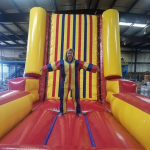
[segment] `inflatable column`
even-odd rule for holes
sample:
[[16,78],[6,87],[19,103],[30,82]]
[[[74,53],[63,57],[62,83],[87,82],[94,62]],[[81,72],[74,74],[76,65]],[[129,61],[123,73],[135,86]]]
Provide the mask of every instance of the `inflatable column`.
[[102,20],[103,24],[102,23],[103,29],[102,28],[103,34],[103,50],[104,68],[104,77],[108,79],[116,78],[120,78],[122,76],[121,69],[121,64],[120,49],[120,45],[119,28],[119,16],[117,11],[112,9],[105,11],[102,16]]
[[30,12],[30,15],[28,39],[27,53],[26,60],[25,72],[25,76],[29,77],[37,77],[41,76],[42,72],[41,74],[40,70],[43,65],[44,53],[45,35],[46,23],[46,11],[43,9],[39,7],[34,7],[36,8],[32,8]]

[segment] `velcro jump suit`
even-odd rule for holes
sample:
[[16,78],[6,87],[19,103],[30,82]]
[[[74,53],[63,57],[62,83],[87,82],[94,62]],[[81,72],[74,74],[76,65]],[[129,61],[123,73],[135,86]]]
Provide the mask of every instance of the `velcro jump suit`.
[[85,69],[83,70],[94,72],[94,74],[97,70],[97,66],[83,61],[75,60],[75,59],[70,62],[67,60],[62,60],[54,62],[50,64],[46,65],[42,67],[44,72],[48,72],[58,70],[60,70],[61,78],[62,76],[62,81],[60,85],[60,112],[64,114],[67,113],[66,101],[68,97],[68,94],[71,89],[72,93],[72,97],[74,104],[76,113],[78,114],[82,112],[81,111],[79,100],[79,93],[78,76],[78,71],[81,69]]

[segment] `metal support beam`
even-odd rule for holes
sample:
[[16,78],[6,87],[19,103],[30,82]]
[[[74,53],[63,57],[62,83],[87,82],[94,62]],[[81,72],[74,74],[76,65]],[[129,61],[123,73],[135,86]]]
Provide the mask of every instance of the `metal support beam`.
[[12,45],[7,42],[3,41],[3,43],[5,43],[7,45]]
[[113,7],[117,0],[113,0],[112,4],[110,5],[109,9],[113,8]]
[[17,78],[17,62],[15,62],[15,78]]
[[141,0],[135,0],[132,4],[128,9],[126,12],[130,12],[130,10]]
[[9,79],[10,77],[10,65],[8,65],[8,69]]
[[22,32],[26,35],[27,35],[27,31],[26,33],[22,28],[23,27],[20,27],[17,23],[13,22],[14,25]]
[[150,38],[146,37],[141,37],[133,36],[129,36],[121,35],[121,41],[132,42],[137,42],[146,43],[150,43]]
[[141,50],[144,49],[149,49],[150,47],[150,45],[148,45],[143,47],[142,46]]
[[125,32],[131,27],[133,26],[133,22],[132,24],[120,33],[121,35]]
[[56,0],[53,0],[53,2],[55,10],[55,11],[59,10],[57,8],[57,5]]
[[[21,32],[22,31],[26,36],[28,34],[21,28],[23,27],[20,27],[17,23],[13,22],[14,25],[17,26],[18,30],[19,28]],[[13,0],[11,1],[15,6],[16,7],[18,8],[18,7],[14,1]],[[0,11],[3,15],[4,14],[6,13],[4,11],[0,9]],[[22,13],[22,11],[18,11],[21,13]],[[3,27],[6,27],[4,24]],[[26,42],[25,41],[25,43],[26,43]]]
[[1,63],[1,76],[3,82],[3,63]]
[[[3,41],[1,42],[6,41],[10,41],[8,40],[15,41],[19,39],[15,36],[13,35],[6,35],[2,34],[4,35],[2,36],[0,36],[0,41]],[[26,35],[18,35],[21,39],[27,41],[28,36]],[[1,35],[1,33],[0,34]]]
[[136,48],[135,55],[135,61],[134,68],[134,72],[136,72],[136,68],[137,60],[137,50]]
[[91,7],[92,0],[90,0],[88,8],[89,10]]
[[74,10],[76,10],[76,0],[74,0]]
[[[149,20],[149,15],[146,15],[133,13],[119,12],[119,18],[120,22],[133,22],[134,20],[134,23],[142,23],[140,24],[147,22],[148,18]],[[17,13],[11,13],[7,14],[0,14],[0,22],[29,22],[29,13],[21,13],[23,14]],[[101,14],[106,10],[96,9],[80,9],[76,10],[67,10],[59,11],[55,11],[56,14],[89,14],[94,15],[96,10],[97,12],[97,14]],[[54,11],[47,11],[48,13],[52,13]]]
[[15,7],[20,13],[24,13],[22,11],[14,1],[15,0],[11,0],[12,3]]
[[142,43],[135,46],[137,47],[137,48],[142,45],[146,43]]
[[94,9],[97,9],[98,5],[100,0],[97,0],[95,5]]
[[38,5],[36,1],[37,0],[33,0],[34,5],[37,7]]
[[18,47],[22,47],[26,49],[27,45],[25,44],[12,44],[10,45],[0,45],[1,48],[11,48]]
[[[135,51],[127,51],[123,50],[123,51],[120,52],[122,53],[133,53]],[[143,54],[148,53],[150,53],[150,51],[148,52],[149,51],[144,52],[146,51],[137,51],[137,53],[145,53]]]
[[10,13],[8,14],[0,14],[0,22],[29,22],[29,13]]
[[4,34],[0,32],[0,36],[2,36],[6,38],[10,41],[12,41],[17,44],[20,44],[18,42],[10,38]]
[[5,26],[1,23],[0,24],[1,26],[12,34],[16,36],[19,40],[21,40],[26,43],[26,41],[22,40],[17,34],[12,31],[7,27]]

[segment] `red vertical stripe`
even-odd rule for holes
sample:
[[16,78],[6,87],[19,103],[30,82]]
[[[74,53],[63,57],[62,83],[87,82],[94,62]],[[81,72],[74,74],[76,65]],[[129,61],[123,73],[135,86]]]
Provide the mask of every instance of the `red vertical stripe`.
[[[49,50],[49,46],[48,42],[49,44],[48,38],[49,40],[48,35],[49,37],[49,32],[48,32],[50,27],[49,26],[50,15],[51,14],[47,13],[46,18],[46,34],[45,39],[44,54],[44,58],[43,65],[46,65],[47,64],[46,60],[47,62],[47,58],[49,58],[49,56],[47,56],[47,51]],[[44,94],[45,86],[46,82],[45,84],[46,75],[44,73],[39,79],[40,83],[39,94],[39,99],[43,101],[44,99]],[[47,93],[46,94],[47,96]]]
[[[55,47],[55,56],[54,61],[57,61],[58,45],[58,40],[59,26],[59,14],[57,14],[56,23],[56,37],[55,42],[56,40]],[[52,96],[53,97],[55,97],[55,93],[56,81],[56,71],[54,71],[53,82]]]
[[71,80],[71,65],[69,65],[69,80],[68,91],[70,90]]
[[70,15],[68,13],[68,22],[67,26],[68,24],[67,31],[67,49],[70,48],[70,44],[69,46],[70,40]]
[[[92,41],[93,37],[92,32],[92,15],[89,15],[90,23],[90,36],[89,34],[90,40],[90,44],[89,49],[90,47],[89,52],[89,63],[92,63],[92,43],[93,45]],[[89,98],[92,98],[92,72],[89,72]]]
[[[100,72],[97,72],[97,100],[100,101]],[[98,45],[101,43],[99,43],[100,41],[98,39],[100,36],[100,34],[97,34],[97,52],[98,52],[97,57],[97,66],[101,67],[100,66],[100,49]],[[98,20],[97,27],[97,31],[100,31],[99,21],[99,17],[97,14],[97,22]]]
[[106,80],[104,76],[104,71],[103,56],[103,52],[102,37],[102,15],[100,15],[100,30],[99,35],[100,33],[99,37],[100,35],[100,62],[101,74],[100,72],[101,78],[101,98],[103,103],[106,102],[106,93],[107,95],[106,86]]
[[[78,60],[81,60],[81,15],[79,15],[79,31],[78,44]],[[78,83],[79,87],[79,97],[80,97],[80,71],[78,74],[78,82],[79,84]],[[80,99],[80,98],[79,98],[79,99]]]
[[[46,61],[48,57],[48,64],[50,60],[50,56],[49,55],[47,56],[47,51],[49,51],[50,54],[50,45],[51,45],[51,32],[49,33],[49,30],[51,30],[51,26],[53,26],[51,25],[53,23],[51,22],[50,26],[46,29],[46,34],[48,34],[49,33],[50,35],[49,35],[50,37],[49,37],[49,40],[47,44],[48,44],[48,50],[44,52],[44,54],[45,56],[44,56],[44,64],[43,65],[46,65],[47,64],[47,61]],[[53,19],[50,17],[50,18],[49,17],[50,15],[47,14],[48,16],[47,16],[47,19],[46,19],[48,22],[47,22],[47,27],[50,22],[50,19]],[[46,89],[48,88],[48,77],[47,77],[47,85],[46,85]],[[45,96],[45,99],[47,97],[47,91]],[[48,40],[48,35],[47,36],[46,40]],[[49,44],[48,43],[49,43]]]

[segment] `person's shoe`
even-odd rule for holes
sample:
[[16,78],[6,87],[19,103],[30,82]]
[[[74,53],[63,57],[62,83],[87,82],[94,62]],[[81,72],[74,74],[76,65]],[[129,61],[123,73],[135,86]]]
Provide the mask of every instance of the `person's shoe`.
[[64,114],[62,113],[61,113],[57,116],[62,116]]
[[81,113],[77,113],[78,116],[82,116]]

